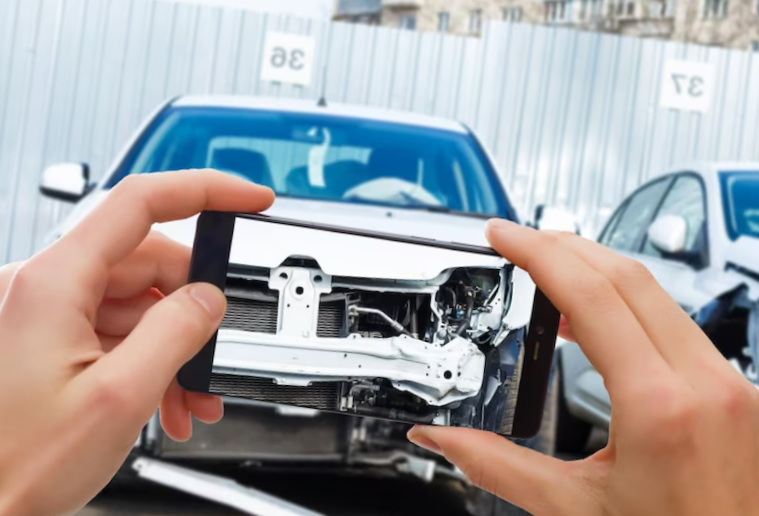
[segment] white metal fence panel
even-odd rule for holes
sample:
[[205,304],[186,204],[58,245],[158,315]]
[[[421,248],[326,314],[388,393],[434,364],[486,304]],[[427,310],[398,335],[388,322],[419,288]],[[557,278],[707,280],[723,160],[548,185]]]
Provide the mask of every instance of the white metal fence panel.
[[[0,4],[0,263],[27,257],[68,206],[40,198],[37,188],[43,166],[60,161],[90,162],[95,179],[101,176],[139,122],[164,99],[183,93],[228,93],[317,99],[324,87],[330,100],[421,112],[459,119],[478,131],[498,162],[503,180],[524,216],[538,203],[547,202],[572,208],[589,229],[597,229],[598,223],[625,194],[649,177],[685,160],[759,160],[759,54],[518,24],[490,23],[481,39],[355,25],[156,0],[3,0]],[[314,74],[308,87],[263,82],[259,78],[265,37],[269,30],[311,35],[317,40]],[[705,113],[664,109],[659,106],[663,64],[672,58],[713,63],[715,79],[711,108]]]

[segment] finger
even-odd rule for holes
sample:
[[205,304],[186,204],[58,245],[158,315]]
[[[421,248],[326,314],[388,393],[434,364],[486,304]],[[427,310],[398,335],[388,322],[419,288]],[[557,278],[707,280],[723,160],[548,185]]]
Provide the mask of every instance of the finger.
[[178,243],[159,233],[153,231],[129,256],[115,266],[110,273],[104,297],[123,299],[135,296],[151,288],[156,288],[163,294],[168,295],[187,283],[191,253],[191,248]]
[[533,514],[590,514],[588,495],[572,482],[573,465],[516,444],[494,433],[462,428],[423,426],[416,426],[409,433],[409,440],[431,451],[439,453],[462,471],[473,484],[510,502]]
[[184,391],[185,403],[192,414],[199,420],[205,423],[212,424],[217,422],[222,419],[224,411],[222,397],[199,393]]
[[730,367],[716,348],[706,337],[700,328],[664,290],[641,262],[624,257],[595,242],[567,233],[554,234],[587,263],[611,281],[617,291],[635,316],[653,344],[672,368],[688,374],[699,383],[704,380],[704,367],[709,364],[713,367],[720,367],[725,373],[736,374],[734,368]]
[[167,435],[174,440],[182,442],[187,440],[191,437],[192,431],[192,426],[190,414],[190,410],[187,406],[185,401],[184,392],[174,379],[165,392],[161,401],[159,411],[159,416],[162,428]]
[[572,342],[576,342],[576,338],[575,338],[570,325],[564,316],[561,316],[558,334],[559,337],[567,341]]
[[226,306],[225,297],[219,289],[209,284],[195,283],[182,288],[159,302],[145,313],[138,325],[114,350],[99,359],[81,375],[83,382],[90,381],[99,384],[106,378],[109,386],[129,392],[129,398],[120,401],[123,406],[118,420],[125,417],[132,419],[149,418],[181,366],[199,351],[218,327]]
[[6,292],[16,270],[20,267],[22,262],[14,262],[0,267],[0,306],[4,297]]
[[603,377],[612,396],[617,389],[628,390],[637,385],[641,377],[656,379],[673,377],[671,370],[651,342],[624,301],[616,291],[610,281],[580,258],[554,235],[524,227],[505,221],[489,221],[487,228],[487,236],[491,245],[508,260],[528,272],[538,286],[565,317],[585,354]]
[[[227,174],[210,170],[192,170],[177,172],[165,172],[130,176],[121,181],[95,209],[69,232],[44,251],[33,258],[39,265],[40,274],[58,271],[65,264],[67,274],[63,279],[69,287],[64,294],[68,303],[73,304],[89,317],[93,317],[104,292],[109,270],[135,250],[147,235],[153,224],[189,218],[204,210],[244,212],[257,212],[268,208],[274,200],[274,191]],[[40,278],[45,282],[51,278]]]
[[95,329],[100,334],[125,337],[135,328],[146,312],[165,297],[155,289],[149,289],[129,299],[106,299],[100,306],[97,313]]

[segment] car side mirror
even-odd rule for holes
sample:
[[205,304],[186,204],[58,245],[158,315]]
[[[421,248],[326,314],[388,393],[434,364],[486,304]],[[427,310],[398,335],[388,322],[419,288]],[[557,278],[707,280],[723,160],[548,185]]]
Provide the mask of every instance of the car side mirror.
[[658,218],[649,226],[648,233],[649,240],[654,247],[661,252],[668,254],[677,254],[681,253],[685,250],[685,246],[687,234],[687,224],[683,217],[675,215],[665,215]]
[[580,235],[580,227],[572,213],[562,208],[547,206],[541,204],[536,207],[534,215],[534,222],[530,225],[539,230],[550,230],[571,232]]
[[40,192],[44,195],[51,198],[68,202],[75,202],[79,200],[89,192],[90,186],[89,182],[90,174],[88,165],[83,163],[63,163],[49,166],[43,171],[43,175],[40,187]]

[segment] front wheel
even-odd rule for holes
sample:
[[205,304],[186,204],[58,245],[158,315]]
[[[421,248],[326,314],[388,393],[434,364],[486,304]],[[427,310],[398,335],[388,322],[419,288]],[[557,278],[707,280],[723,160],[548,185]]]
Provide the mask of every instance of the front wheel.
[[[527,441],[517,440],[518,444],[531,448],[546,455],[553,456],[555,452],[557,432],[556,418],[559,405],[559,388],[560,380],[557,367],[553,372],[551,383],[548,390],[544,407],[542,424],[538,435]],[[473,486],[469,486],[467,492],[467,510],[473,516],[530,516],[528,512],[505,501],[492,494]]]

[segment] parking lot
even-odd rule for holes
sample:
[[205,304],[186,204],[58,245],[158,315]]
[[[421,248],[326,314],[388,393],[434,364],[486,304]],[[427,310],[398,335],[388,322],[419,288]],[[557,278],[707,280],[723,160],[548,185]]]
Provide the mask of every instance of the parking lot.
[[[259,489],[328,516],[416,516],[428,514],[444,514],[448,516],[466,516],[466,511],[455,487],[447,483],[436,483],[425,485],[416,480],[372,479],[318,475],[283,475],[265,476],[255,475],[247,479],[249,483]],[[108,489],[75,516],[204,516],[208,515],[229,516],[241,514],[235,510],[207,502],[191,496],[158,487],[141,485],[133,488]]]

